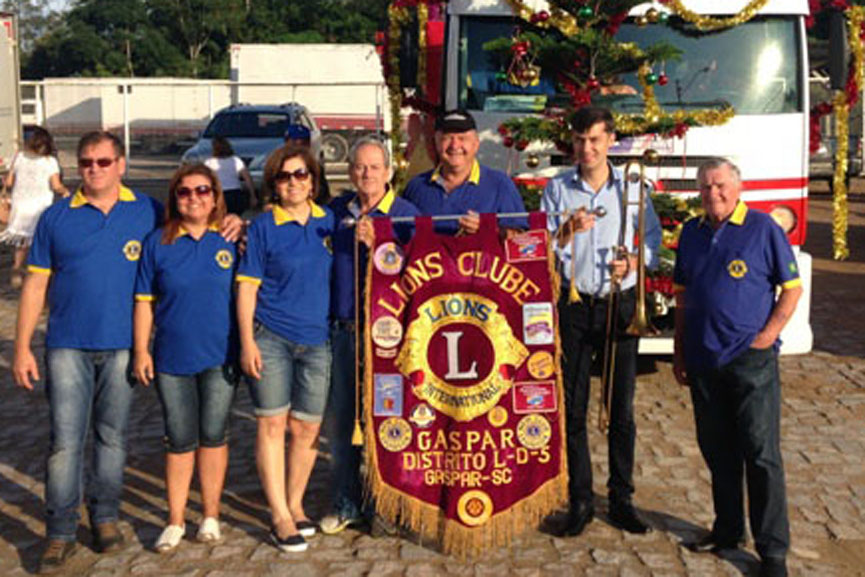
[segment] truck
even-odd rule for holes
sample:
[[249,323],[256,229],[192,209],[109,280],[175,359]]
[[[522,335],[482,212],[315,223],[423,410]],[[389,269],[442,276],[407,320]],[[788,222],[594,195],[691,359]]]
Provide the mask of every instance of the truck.
[[230,79],[237,83],[231,102],[255,104],[274,104],[286,102],[297,102],[307,107],[322,134],[321,149],[325,162],[344,162],[352,143],[362,136],[381,133],[388,130],[387,102],[384,81],[375,46],[363,44],[232,44],[230,48]]
[[13,158],[21,143],[20,99],[19,90],[19,64],[18,33],[16,16],[12,13],[0,12],[0,178],[9,170]]
[[[754,18],[737,26],[706,34],[677,26],[641,25],[638,19],[652,9],[673,16],[662,2],[647,2],[633,8],[619,30],[617,40],[647,46],[663,40],[681,49],[681,59],[664,63],[668,83],[654,86],[659,103],[668,110],[702,108],[721,101],[732,105],[736,116],[721,126],[691,127],[682,138],[651,135],[620,139],[610,153],[613,164],[623,164],[651,148],[659,152],[659,162],[645,172],[658,190],[683,199],[698,196],[696,174],[698,165],[709,157],[728,157],[742,169],[744,190],[743,198],[751,208],[772,213],[782,222],[797,255],[804,291],[796,311],[782,334],[783,353],[804,353],[812,350],[813,337],[809,319],[812,259],[802,248],[807,236],[809,133],[808,57],[805,20],[809,13],[808,0],[769,0]],[[497,92],[496,83],[481,81],[496,75],[499,64],[484,49],[484,44],[495,38],[509,37],[521,23],[510,0],[450,0],[443,11],[430,10],[427,23],[425,55],[400,48],[399,63],[425,57],[427,70],[441,69],[441,74],[427,74],[427,86],[417,87],[430,104],[441,109],[466,108],[475,116],[481,141],[478,158],[482,163],[508,172],[518,183],[542,188],[548,179],[571,166],[570,158],[551,146],[532,144],[522,151],[505,147],[498,126],[515,115],[538,114],[537,100],[513,92]],[[622,78],[634,89],[594,100],[622,113],[641,110],[641,89],[635,73]],[[723,17],[738,13],[744,3],[709,0],[688,0],[687,8],[696,14]],[[671,333],[660,337],[641,338],[640,353],[663,354],[672,352]],[[545,1],[527,2],[533,11],[550,10]],[[414,74],[402,74],[411,81]]]

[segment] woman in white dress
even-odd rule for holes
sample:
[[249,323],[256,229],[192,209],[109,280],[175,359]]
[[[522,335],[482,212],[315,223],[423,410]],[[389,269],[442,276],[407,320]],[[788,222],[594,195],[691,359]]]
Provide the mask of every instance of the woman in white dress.
[[26,142],[23,150],[16,154],[4,183],[7,189],[12,191],[11,198],[11,208],[8,226],[0,235],[0,242],[15,246],[11,279],[12,286],[20,286],[27,254],[36,225],[41,214],[54,201],[54,192],[65,197],[69,195],[67,188],[62,183],[59,164],[54,154],[55,149],[53,139],[47,130],[36,127]]
[[257,205],[254,186],[248,170],[241,159],[235,155],[231,145],[225,137],[214,137],[212,141],[212,156],[203,163],[215,173],[223,189],[228,212],[233,214],[242,215],[250,206],[250,199],[253,207]]

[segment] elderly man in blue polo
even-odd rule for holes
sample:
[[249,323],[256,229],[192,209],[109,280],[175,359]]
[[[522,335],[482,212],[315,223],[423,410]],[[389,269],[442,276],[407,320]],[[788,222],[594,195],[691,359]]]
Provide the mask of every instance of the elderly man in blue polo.
[[[423,215],[460,215],[460,220],[440,223],[436,227],[437,231],[448,234],[461,233],[474,233],[479,229],[479,213],[519,213],[525,211],[523,201],[512,180],[504,173],[481,165],[476,158],[480,143],[474,119],[467,111],[452,110],[443,113],[437,118],[435,128],[435,142],[440,164],[434,169],[416,176],[409,182],[402,196],[415,205]],[[500,225],[512,229],[525,228],[525,218],[502,219]]]
[[702,164],[697,176],[704,216],[686,223],[680,238],[674,280],[677,293],[674,370],[676,381],[691,388],[699,446],[711,473],[715,520],[709,536],[684,545],[697,552],[714,552],[738,547],[745,535],[743,478],[747,484],[750,526],[761,561],[761,577],[787,576],[786,559],[790,539],[780,441],[780,386],[778,364],[779,334],[794,311],[802,290],[795,256],[781,227],[766,214],[749,209],[741,199],[740,171],[730,160],[714,159]]

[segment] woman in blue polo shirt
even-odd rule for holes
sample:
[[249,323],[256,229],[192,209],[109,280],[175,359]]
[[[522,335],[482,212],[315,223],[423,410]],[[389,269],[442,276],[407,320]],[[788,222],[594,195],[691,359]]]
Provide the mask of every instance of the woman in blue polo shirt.
[[[319,188],[317,163],[308,148],[289,145],[274,152],[265,165],[264,180],[272,195],[273,210],[260,215],[249,228],[246,251],[239,265],[237,307],[241,352],[241,369],[252,378],[251,393],[258,422],[256,452],[260,479],[271,510],[272,525],[271,538],[279,549],[289,552],[303,552],[307,546],[305,538],[315,534],[317,526],[305,515],[302,500],[317,454],[317,440],[329,386],[330,354],[328,339],[328,317],[331,264],[331,237],[335,228],[333,213],[315,203]],[[285,442],[286,428],[292,433],[286,463]]]
[[[221,538],[218,519],[220,500],[228,463],[227,430],[229,412],[236,388],[236,338],[232,299],[235,247],[220,236],[218,226],[226,212],[222,189],[213,172],[203,164],[181,166],[171,180],[165,225],[144,239],[135,290],[134,335],[134,373],[145,386],[155,379],[165,421],[166,437],[166,479],[169,513],[168,523],[153,547],[160,552],[172,551],[185,535],[184,513],[196,459],[202,493],[203,517],[196,536],[199,541],[215,541]],[[153,357],[148,351],[148,342],[155,319],[156,327]]]

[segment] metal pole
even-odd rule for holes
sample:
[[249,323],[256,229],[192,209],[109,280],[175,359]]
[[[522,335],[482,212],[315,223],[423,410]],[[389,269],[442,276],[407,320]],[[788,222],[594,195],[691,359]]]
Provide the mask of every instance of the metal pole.
[[[436,215],[430,216],[431,220],[435,222],[453,220],[458,220],[466,215],[463,214],[453,214],[451,215]],[[496,217],[500,219],[505,218],[523,218],[527,217],[532,213],[526,212],[509,212],[507,213],[496,213]],[[412,222],[419,217],[407,216],[401,217],[390,217],[392,223],[403,223]],[[607,214],[607,210],[603,207],[598,207],[593,211],[589,211],[598,218],[602,218]],[[544,212],[548,216],[571,216],[575,211],[559,211],[557,212]],[[357,221],[352,217],[348,217],[342,220],[345,225],[350,226],[354,225]]]
[[130,136],[129,105],[129,94],[131,86],[127,84],[122,84],[123,96],[123,112],[124,134],[124,145],[126,157],[126,173],[128,176],[129,168],[131,163]]

